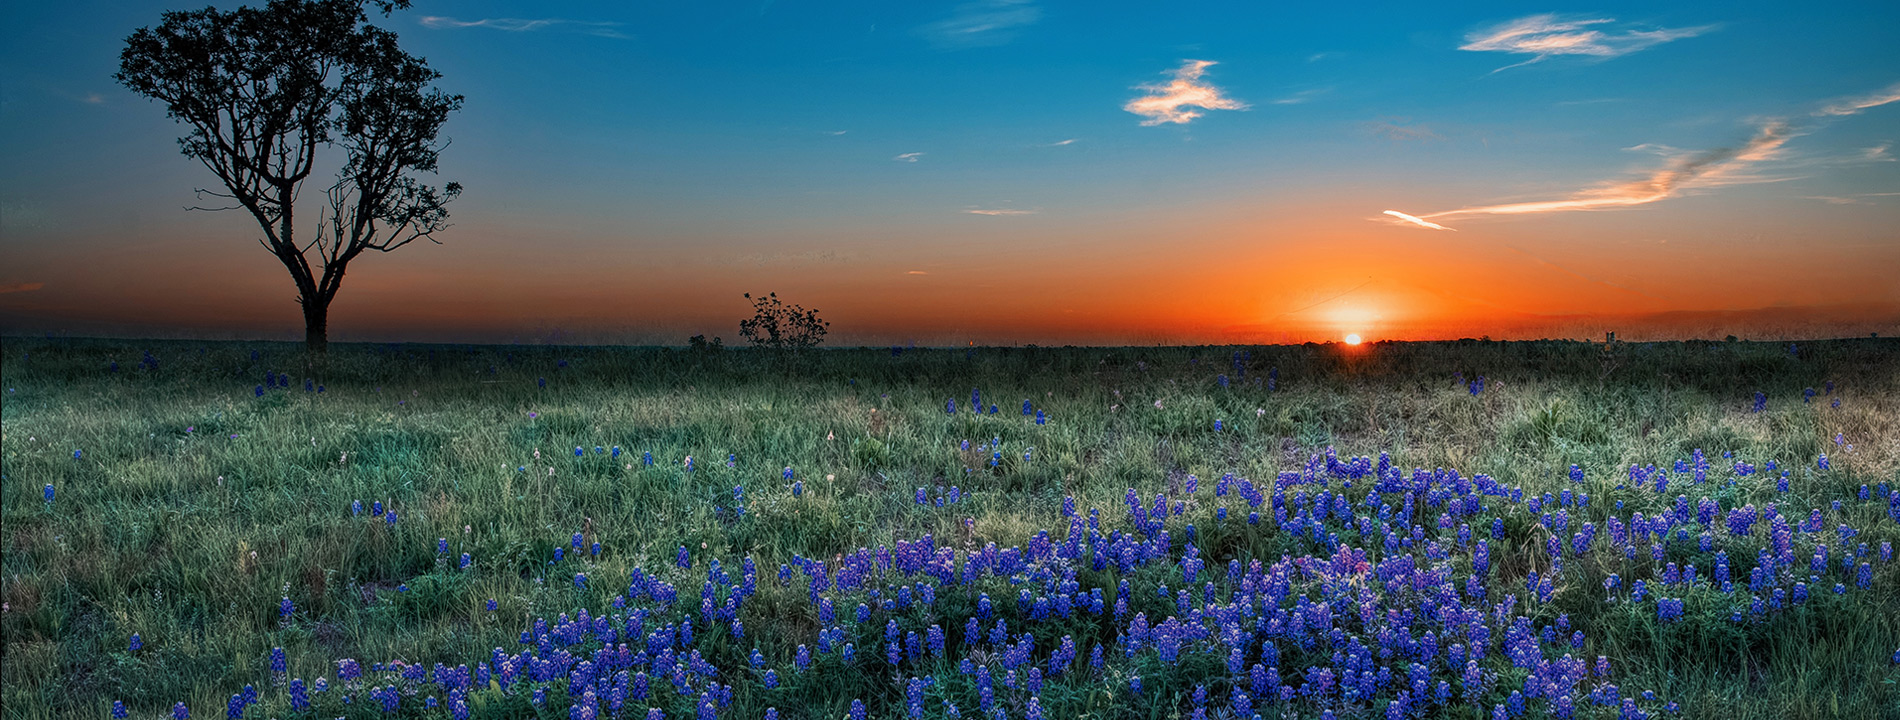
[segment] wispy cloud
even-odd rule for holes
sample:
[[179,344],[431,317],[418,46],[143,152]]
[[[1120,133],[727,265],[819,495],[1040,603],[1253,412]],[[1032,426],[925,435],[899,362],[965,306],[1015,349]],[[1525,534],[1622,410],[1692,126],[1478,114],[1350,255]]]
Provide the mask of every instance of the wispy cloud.
[[1201,80],[1207,68],[1218,63],[1204,60],[1185,60],[1181,67],[1169,72],[1175,78],[1166,84],[1145,84],[1136,87],[1150,94],[1130,101],[1124,105],[1124,110],[1147,118],[1140,123],[1144,126],[1153,126],[1165,123],[1185,124],[1205,114],[1188,108],[1196,107],[1209,110],[1246,110],[1248,105],[1224,96],[1221,90]]
[[[1692,189],[1777,180],[1749,173],[1758,165],[1778,158],[1788,142],[1836,119],[1900,101],[1900,83],[1896,83],[1879,92],[1822,103],[1819,108],[1796,120],[1774,119],[1763,122],[1740,148],[1718,148],[1691,153],[1656,144],[1642,144],[1627,149],[1656,152],[1668,158],[1664,165],[1632,179],[1602,183],[1554,200],[1489,205],[1411,216],[1389,210],[1384,214],[1411,220],[1452,219],[1488,215],[1511,215],[1607,209],[1644,205],[1664,200]],[[1877,161],[1885,157],[1890,143],[1862,150],[1862,159]],[[1836,204],[1852,204],[1854,200],[1828,196],[1810,196],[1815,199]],[[1874,197],[1882,194],[1868,194],[1853,197]]]
[[1839,196],[1804,196],[1804,199],[1816,200],[1836,205],[1842,205],[1859,204],[1868,205],[1879,204],[1868,200],[1865,198],[1893,197],[1900,196],[1900,192],[1889,192],[1887,193],[1866,193],[1843,197]]
[[1056,147],[1066,146],[1077,142],[1077,138],[1072,138],[1050,143],[1047,146]]
[[1035,214],[1040,211],[1034,210],[1010,209],[967,209],[963,212],[970,214],[989,216],[1018,216]]
[[838,130],[836,131],[826,131],[826,134],[833,136],[841,136],[847,134],[848,130]]
[[918,270],[911,270],[906,272],[907,275],[926,275],[930,274],[926,271]]
[[1409,118],[1386,118],[1380,120],[1369,122],[1364,125],[1365,130],[1372,135],[1396,142],[1444,140],[1444,138],[1424,124],[1413,124]]
[[623,23],[584,21],[556,18],[531,19],[511,18],[490,18],[466,21],[446,16],[424,16],[419,20],[423,26],[434,29],[453,29],[478,27],[513,32],[550,31],[576,33],[603,37],[624,39],[630,37],[618,30]]
[[36,291],[42,289],[46,284],[42,282],[25,282],[19,283],[0,284],[0,294],[5,294]]
[[1314,98],[1324,94],[1330,92],[1330,88],[1315,89],[1303,90],[1292,95],[1270,101],[1272,104],[1281,105],[1285,105],[1302,104],[1310,101]]
[[1889,142],[1884,142],[1880,144],[1872,147],[1866,148],[1861,151],[1859,159],[1868,162],[1891,162],[1897,159],[1888,153],[1893,143]]
[[1742,173],[1751,166],[1772,158],[1794,134],[1786,122],[1774,121],[1763,125],[1741,148],[1718,148],[1690,155],[1678,156],[1663,166],[1633,179],[1609,182],[1574,193],[1568,197],[1552,200],[1491,205],[1426,214],[1417,217],[1424,219],[1452,219],[1484,215],[1510,215],[1606,209],[1648,204],[1670,198],[1689,188],[1750,181]]
[[1825,106],[1816,112],[1816,116],[1845,116],[1857,114],[1871,108],[1900,101],[1900,81],[1881,90],[1861,96],[1836,101]]
[[901,162],[916,163],[921,156],[926,154],[923,152],[912,152],[898,155],[892,158],[892,160]]
[[1497,69],[1502,70],[1538,62],[1552,56],[1575,55],[1603,58],[1619,57],[1670,41],[1698,36],[1716,29],[1717,25],[1649,30],[1616,29],[1614,19],[1566,17],[1551,13],[1520,18],[1469,32],[1460,50],[1482,52],[1500,52],[1531,55],[1531,59]]
[[800,267],[823,264],[849,264],[859,259],[857,254],[847,250],[825,249],[815,249],[799,252],[780,252],[771,254],[753,253],[733,256],[733,261],[742,264],[748,264],[759,267]]
[[1394,210],[1386,210],[1383,214],[1397,218],[1402,221],[1430,229],[1450,231],[1454,229],[1435,223],[1401,212]]
[[940,49],[956,49],[1000,45],[1011,41],[1019,30],[1038,21],[1042,10],[1031,0],[980,0],[958,6],[948,18],[919,27],[918,31]]

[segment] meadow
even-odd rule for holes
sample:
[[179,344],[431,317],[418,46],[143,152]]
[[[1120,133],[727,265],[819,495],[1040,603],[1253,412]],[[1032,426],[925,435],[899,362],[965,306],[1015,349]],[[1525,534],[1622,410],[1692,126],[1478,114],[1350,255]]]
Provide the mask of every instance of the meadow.
[[1899,341],[1602,343],[1557,341],[1171,348],[832,349],[796,354],[714,349],[336,344],[320,371],[292,343],[6,339],[0,345],[0,543],[0,717],[418,717],[707,718],[1900,718],[1900,353]]

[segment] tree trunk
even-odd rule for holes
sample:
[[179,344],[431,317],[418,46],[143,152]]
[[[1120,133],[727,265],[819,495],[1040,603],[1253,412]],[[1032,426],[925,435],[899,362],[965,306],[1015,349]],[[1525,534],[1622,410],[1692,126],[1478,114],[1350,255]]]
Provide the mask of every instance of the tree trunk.
[[304,312],[306,323],[306,348],[309,353],[315,355],[322,355],[327,353],[327,303],[310,299],[306,299],[304,303]]

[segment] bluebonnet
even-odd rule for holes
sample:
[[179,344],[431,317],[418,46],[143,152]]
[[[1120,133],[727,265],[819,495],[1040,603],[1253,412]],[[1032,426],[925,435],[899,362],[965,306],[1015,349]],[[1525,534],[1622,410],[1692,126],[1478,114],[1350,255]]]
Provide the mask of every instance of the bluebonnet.
[[55,490],[53,485],[49,483],[44,486],[43,491],[43,498],[45,503],[50,506],[55,497]]
[[138,633],[133,633],[130,638],[129,643],[129,650],[132,652],[138,652],[143,646],[141,635]]

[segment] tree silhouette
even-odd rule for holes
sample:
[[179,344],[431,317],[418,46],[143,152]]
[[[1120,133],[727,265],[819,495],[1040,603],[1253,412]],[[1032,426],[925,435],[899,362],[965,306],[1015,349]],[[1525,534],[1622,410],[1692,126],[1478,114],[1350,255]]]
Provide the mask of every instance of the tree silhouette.
[[747,292],[744,297],[753,300],[755,316],[740,322],[741,335],[752,344],[777,351],[807,349],[817,346],[828,331],[829,323],[818,318],[816,310],[806,310],[802,306],[785,304],[777,298],[775,292],[763,297],[754,298]]
[[[439,189],[418,183],[411,172],[435,172],[440,149],[435,136],[448,115],[460,107],[464,98],[429,87],[440,74],[398,48],[395,34],[368,24],[364,0],[271,0],[266,7],[166,12],[157,28],[142,28],[128,37],[115,79],[130,90],[165,104],[168,116],[191,128],[179,141],[181,151],[210,169],[228,192],[196,191],[233,202],[236,206],[204,209],[249,211],[264,231],[258,242],[291,272],[305,318],[307,348],[315,354],[327,351],[327,314],[349,263],[366,250],[387,252],[432,235],[446,227],[446,205],[462,191],[454,181]],[[346,160],[326,193],[313,234],[306,241],[295,234],[296,202],[320,152],[341,145]],[[409,0],[367,0],[385,15],[410,5]]]

